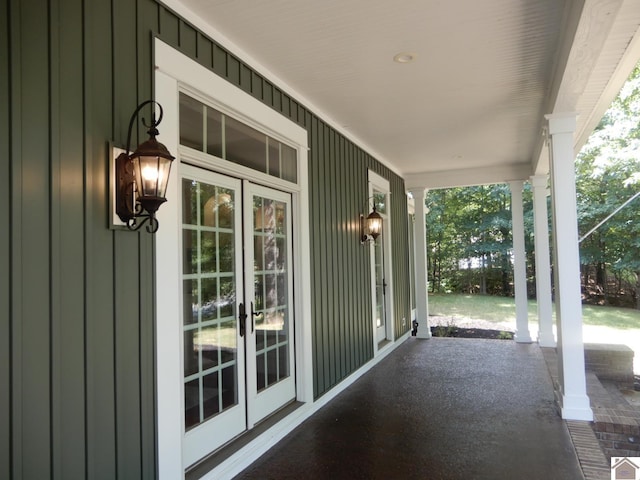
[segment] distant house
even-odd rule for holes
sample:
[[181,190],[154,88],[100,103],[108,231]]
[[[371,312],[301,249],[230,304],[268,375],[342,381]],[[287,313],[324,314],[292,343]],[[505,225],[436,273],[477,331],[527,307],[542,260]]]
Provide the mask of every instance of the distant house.
[[640,467],[625,457],[619,460],[611,467],[614,472],[614,476],[615,480],[636,480],[638,471],[640,471]]

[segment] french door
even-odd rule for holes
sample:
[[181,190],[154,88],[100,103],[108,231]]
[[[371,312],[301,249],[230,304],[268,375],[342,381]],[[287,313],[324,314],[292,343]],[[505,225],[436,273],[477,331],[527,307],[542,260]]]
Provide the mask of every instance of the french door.
[[387,339],[387,329],[386,286],[387,288],[386,280],[384,256],[384,241],[385,231],[383,230],[373,245],[373,253],[374,269],[373,274],[375,278],[375,305],[376,341],[379,344]]
[[295,398],[293,327],[291,235],[291,198],[289,194],[230,177],[187,165],[181,165],[182,230],[182,305],[184,424],[183,462],[186,467],[223,445]]

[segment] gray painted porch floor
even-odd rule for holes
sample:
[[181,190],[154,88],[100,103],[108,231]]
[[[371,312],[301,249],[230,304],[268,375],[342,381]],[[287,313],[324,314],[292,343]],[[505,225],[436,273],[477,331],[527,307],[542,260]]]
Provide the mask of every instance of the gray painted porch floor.
[[434,479],[579,479],[583,477],[567,427],[555,409],[553,386],[538,344],[523,345],[511,341],[449,338],[416,339],[412,337],[327,405],[297,428],[236,478],[241,479]]

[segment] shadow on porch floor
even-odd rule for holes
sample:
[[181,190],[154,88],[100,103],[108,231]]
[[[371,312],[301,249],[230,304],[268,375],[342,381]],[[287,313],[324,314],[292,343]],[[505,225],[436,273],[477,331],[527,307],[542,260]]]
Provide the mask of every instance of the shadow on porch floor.
[[582,479],[583,475],[566,425],[555,409],[553,386],[538,344],[523,345],[510,341],[445,338],[425,340],[410,338],[378,365],[295,430],[236,478],[245,479],[495,479],[514,477],[521,479]]

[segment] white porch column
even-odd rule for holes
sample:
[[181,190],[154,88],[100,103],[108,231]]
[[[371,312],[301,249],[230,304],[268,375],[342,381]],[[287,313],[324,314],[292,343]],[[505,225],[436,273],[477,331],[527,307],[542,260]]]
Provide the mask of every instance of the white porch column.
[[523,198],[522,200],[523,181],[511,181],[509,185],[511,193],[512,229],[514,260],[514,281],[516,313],[516,332],[514,338],[518,343],[530,343],[532,342],[528,327],[528,315],[526,273],[526,262],[524,233]]
[[593,421],[593,415],[586,389],[583,336],[577,217],[573,136],[576,126],[576,114],[547,114],[551,144],[551,180],[555,276],[557,329],[558,335],[558,361],[562,418],[567,419]]
[[431,338],[430,327],[428,317],[427,265],[426,223],[425,215],[426,213],[425,204],[425,188],[410,189],[415,203],[414,239],[415,251],[415,264],[416,318],[418,326],[416,337],[421,338]]
[[552,302],[549,233],[547,202],[547,176],[543,175],[531,176],[534,199],[534,226],[535,248],[536,294],[539,327],[538,334],[538,342],[541,347],[556,347],[556,342],[553,331],[552,314]]

